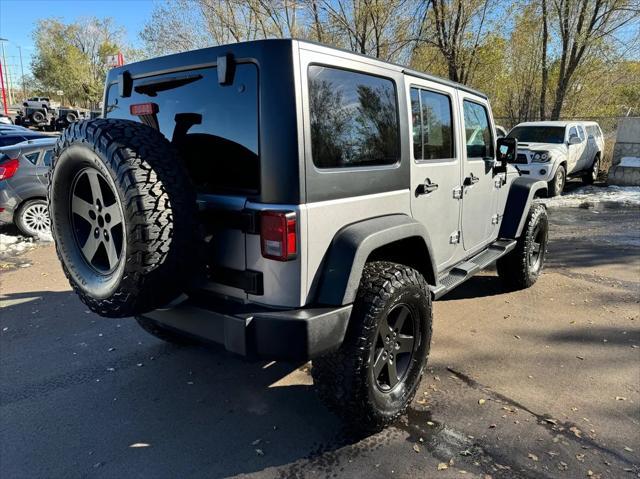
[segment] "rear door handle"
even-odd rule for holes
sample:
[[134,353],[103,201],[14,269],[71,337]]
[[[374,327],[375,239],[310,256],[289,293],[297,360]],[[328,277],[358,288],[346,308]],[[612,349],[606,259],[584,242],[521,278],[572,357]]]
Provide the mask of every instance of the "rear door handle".
[[418,185],[415,192],[415,196],[417,197],[421,195],[426,195],[431,193],[437,190],[439,186],[438,184],[434,183],[427,177],[422,184]]
[[478,183],[478,182],[480,178],[473,175],[475,174],[471,173],[470,176],[465,178],[464,183],[465,186],[470,186],[474,184]]

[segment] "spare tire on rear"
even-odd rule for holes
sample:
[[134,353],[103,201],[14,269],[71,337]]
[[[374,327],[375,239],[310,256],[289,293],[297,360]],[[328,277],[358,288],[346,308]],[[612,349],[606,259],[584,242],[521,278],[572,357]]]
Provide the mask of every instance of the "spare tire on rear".
[[91,310],[103,316],[118,317],[137,315],[163,306],[175,299],[182,291],[195,263],[194,244],[196,233],[196,203],[195,192],[181,160],[170,142],[158,130],[129,120],[97,119],[74,123],[64,131],[56,145],[49,185],[49,209],[56,250],[64,271],[74,290]]

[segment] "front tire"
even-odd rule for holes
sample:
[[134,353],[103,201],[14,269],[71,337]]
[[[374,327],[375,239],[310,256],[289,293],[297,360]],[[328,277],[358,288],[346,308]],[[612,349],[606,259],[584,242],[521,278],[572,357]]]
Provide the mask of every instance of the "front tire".
[[553,197],[561,195],[563,191],[566,180],[566,170],[563,165],[559,165],[557,169],[553,179],[548,183],[548,196]]
[[546,208],[540,204],[535,204],[531,208],[524,231],[518,240],[515,249],[497,261],[497,267],[498,275],[507,288],[514,290],[528,288],[536,282],[543,268],[548,241],[548,219]]
[[403,414],[416,392],[426,365],[430,347],[432,328],[431,296],[425,281],[420,273],[407,266],[385,262],[373,262],[365,265],[346,337],[339,350],[313,361],[312,373],[319,396],[327,406],[353,428],[362,431],[378,431]]

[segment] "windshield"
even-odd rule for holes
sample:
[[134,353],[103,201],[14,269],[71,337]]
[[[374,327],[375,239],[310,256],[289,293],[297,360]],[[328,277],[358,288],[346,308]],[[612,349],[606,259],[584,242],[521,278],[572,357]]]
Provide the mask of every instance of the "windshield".
[[507,136],[509,138],[516,138],[520,142],[530,142],[551,143],[555,143],[559,144],[564,142],[565,128],[563,127],[541,126],[520,126],[511,130]]

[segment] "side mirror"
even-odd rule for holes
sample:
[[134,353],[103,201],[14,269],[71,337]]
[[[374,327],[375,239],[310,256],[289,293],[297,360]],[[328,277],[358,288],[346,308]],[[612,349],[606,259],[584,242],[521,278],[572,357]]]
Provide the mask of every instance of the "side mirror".
[[579,136],[575,135],[571,135],[569,139],[568,144],[571,145],[580,144],[581,142]]
[[518,144],[517,138],[504,137],[497,140],[497,160],[506,171],[506,167],[507,163],[514,162],[516,159]]

